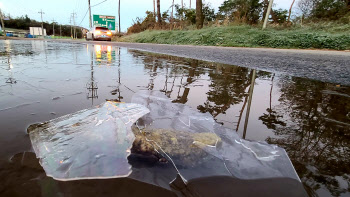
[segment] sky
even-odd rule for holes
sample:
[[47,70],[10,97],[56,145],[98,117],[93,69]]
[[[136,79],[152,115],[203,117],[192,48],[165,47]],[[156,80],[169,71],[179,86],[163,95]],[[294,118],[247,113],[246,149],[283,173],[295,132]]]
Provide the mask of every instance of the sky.
[[[6,15],[10,14],[11,17],[18,17],[26,14],[32,19],[41,21],[39,11],[41,10],[46,14],[43,14],[43,20],[49,22],[55,21],[60,24],[70,24],[70,19],[71,13],[76,12],[76,24],[83,27],[88,28],[89,26],[89,20],[87,12],[88,8],[88,0],[0,0],[0,8]],[[121,27],[122,31],[126,31],[132,24],[136,17],[145,18],[145,12],[153,10],[153,0],[121,0]],[[100,0],[90,0],[92,6],[101,2],[104,2],[96,6],[92,7],[92,14],[109,15],[114,16],[118,16],[118,0]],[[274,0],[274,8],[278,8],[289,9],[292,0]],[[168,10],[173,0],[161,0],[161,8],[162,12]],[[213,8],[217,11],[219,6],[225,1],[223,0],[204,0],[211,4]],[[188,6],[190,0],[183,0],[185,5]],[[175,4],[181,4],[181,0],[175,0]],[[192,7],[195,7],[195,0],[192,0]],[[294,9],[296,11],[297,9],[296,2]]]

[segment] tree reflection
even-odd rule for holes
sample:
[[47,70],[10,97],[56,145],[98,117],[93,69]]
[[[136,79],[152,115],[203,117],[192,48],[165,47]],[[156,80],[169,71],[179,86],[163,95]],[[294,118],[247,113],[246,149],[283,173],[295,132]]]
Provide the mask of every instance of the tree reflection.
[[[285,77],[281,78],[267,72],[257,71],[258,83],[262,80],[271,80],[271,85],[261,99],[269,95],[270,103],[266,110],[262,110],[259,120],[249,120],[253,121],[260,121],[275,134],[266,139],[268,143],[276,144],[286,149],[300,177],[307,188],[311,196],[315,196],[321,187],[324,191],[329,191],[330,195],[337,196],[350,192],[350,109],[350,88],[345,88],[325,83],[298,78]],[[208,112],[216,119],[221,114],[225,114],[233,105],[240,105],[240,111],[237,115],[238,119],[237,130],[248,102],[248,94],[251,83],[252,73],[250,69],[233,66],[217,64],[163,55],[149,55],[138,52],[131,53],[143,61],[145,70],[151,77],[147,88],[152,90],[161,78],[161,84],[158,89],[163,91],[168,97],[175,98],[173,102],[184,104],[188,102],[190,92],[195,92],[193,88],[202,77],[208,77],[204,80],[209,81],[209,89],[203,87],[203,91],[198,88],[195,90],[201,93],[206,93],[206,102],[197,104],[197,109],[204,113]],[[273,107],[273,91],[279,96],[279,105]],[[255,88],[265,88],[263,83]]]
[[231,105],[240,103],[248,94],[246,90],[250,83],[250,73],[248,69],[234,66],[222,66],[218,65],[215,71],[210,73],[209,76],[211,80],[210,89],[206,94],[208,95],[207,100],[203,105],[200,105],[196,108],[203,113],[209,112],[214,118],[220,114],[224,114],[229,109]]
[[[268,108],[268,114],[264,114],[260,118],[267,127],[273,129],[276,137],[269,137],[266,142],[276,144],[286,149],[301,179],[308,187],[314,191],[324,187],[330,191],[333,196],[340,196],[341,193],[349,192],[350,172],[350,129],[346,124],[350,122],[348,115],[350,108],[350,100],[348,97],[331,94],[325,94],[323,90],[331,90],[340,91],[350,96],[350,88],[338,88],[329,84],[296,78],[290,79],[286,77],[279,81],[281,95],[279,99],[281,105],[274,110]],[[290,119],[279,120],[284,115],[288,115]],[[326,121],[328,120],[338,120],[336,121]],[[343,187],[340,185],[348,185]]]
[[269,104],[269,108],[266,109],[267,113],[265,113],[261,116],[259,118],[267,127],[267,128],[276,130],[276,125],[286,126],[286,123],[278,119],[283,118],[283,116],[282,115],[278,115],[276,111],[272,109],[272,94],[274,83],[275,74],[273,74],[271,78],[271,87],[269,96],[270,96]]

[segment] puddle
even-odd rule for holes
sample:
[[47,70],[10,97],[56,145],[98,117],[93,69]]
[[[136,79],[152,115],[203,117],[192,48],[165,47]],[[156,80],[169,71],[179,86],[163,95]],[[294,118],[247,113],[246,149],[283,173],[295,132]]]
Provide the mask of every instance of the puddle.
[[[272,73],[257,70],[247,125],[246,120],[247,109],[249,105],[249,91],[252,86],[253,70],[240,67],[143,52],[112,46],[60,43],[40,41],[0,41],[0,123],[1,127],[0,138],[0,157],[5,166],[9,166],[8,159],[16,154],[31,151],[31,144],[26,131],[27,126],[34,123],[46,121],[100,104],[107,100],[112,101],[130,102],[133,95],[140,90],[150,90],[159,91],[174,103],[186,104],[199,112],[211,114],[218,123],[237,132],[239,136],[248,140],[263,141],[285,148],[299,176],[310,195],[333,196],[350,195],[350,87]],[[152,171],[160,173],[164,168],[160,166]],[[11,168],[13,174],[18,173],[20,169]],[[174,175],[163,177],[164,183]],[[15,181],[6,187],[14,187]],[[27,170],[28,177],[33,171]],[[135,177],[138,171],[134,169]],[[1,173],[4,177],[7,173]],[[151,180],[155,177],[147,177]],[[57,187],[54,191],[59,192]]]

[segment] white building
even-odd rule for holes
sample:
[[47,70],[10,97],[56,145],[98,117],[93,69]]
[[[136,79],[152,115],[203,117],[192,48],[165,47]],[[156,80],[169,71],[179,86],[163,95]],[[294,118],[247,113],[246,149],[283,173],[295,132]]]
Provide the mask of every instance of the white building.
[[[40,27],[30,27],[30,33],[31,35],[42,36],[42,28]],[[46,31],[46,29],[44,29],[44,36],[47,36]]]

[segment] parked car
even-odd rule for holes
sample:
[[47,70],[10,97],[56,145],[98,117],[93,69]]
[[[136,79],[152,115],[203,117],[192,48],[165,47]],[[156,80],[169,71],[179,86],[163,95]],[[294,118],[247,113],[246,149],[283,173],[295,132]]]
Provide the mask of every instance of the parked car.
[[93,27],[86,35],[86,40],[102,40],[111,41],[112,36],[112,32],[107,28],[103,27]]

